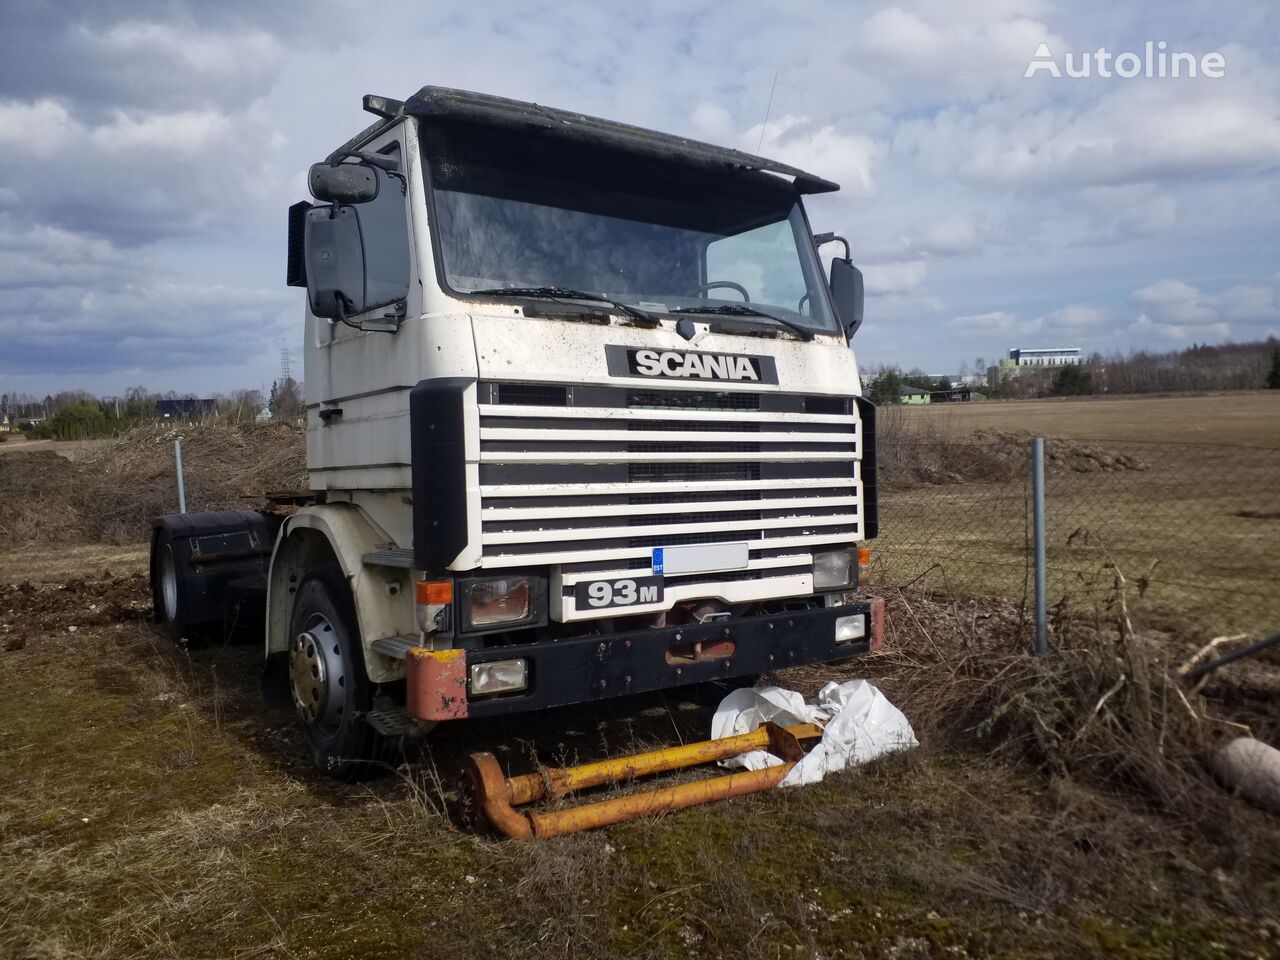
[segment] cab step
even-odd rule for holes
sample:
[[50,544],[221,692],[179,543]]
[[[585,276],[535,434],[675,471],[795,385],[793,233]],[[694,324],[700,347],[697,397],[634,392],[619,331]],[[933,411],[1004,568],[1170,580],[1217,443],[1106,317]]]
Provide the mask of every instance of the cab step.
[[365,716],[366,722],[381,735],[392,737],[409,735],[422,729],[423,725],[421,721],[409,714],[404,707],[392,707],[385,709],[377,709],[369,711]]
[[371,642],[370,647],[376,652],[395,659],[406,659],[410,649],[423,645],[421,639],[417,636],[394,636],[377,639]]
[[412,550],[395,548],[372,551],[364,554],[361,561],[368,566],[378,566],[402,569],[412,569],[414,565],[414,555]]

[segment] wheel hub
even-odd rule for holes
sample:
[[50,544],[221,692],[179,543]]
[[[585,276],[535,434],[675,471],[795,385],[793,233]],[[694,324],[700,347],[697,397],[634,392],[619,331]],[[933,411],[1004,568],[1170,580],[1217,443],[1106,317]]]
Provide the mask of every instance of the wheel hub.
[[292,692],[295,706],[304,723],[330,727],[338,726],[343,710],[345,678],[338,635],[326,617],[315,615],[307,629],[296,636],[290,645],[290,671]]

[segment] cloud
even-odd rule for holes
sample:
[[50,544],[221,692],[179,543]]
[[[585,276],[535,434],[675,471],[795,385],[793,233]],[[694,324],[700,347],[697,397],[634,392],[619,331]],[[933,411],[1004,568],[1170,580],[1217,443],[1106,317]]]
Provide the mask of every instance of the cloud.
[[1136,334],[1152,334],[1177,340],[1225,338],[1238,331],[1248,336],[1265,336],[1264,326],[1280,319],[1280,273],[1263,282],[1234,285],[1215,295],[1205,293],[1193,285],[1174,279],[1160,280],[1135,290],[1129,298],[1141,311],[1129,329]]
[[1048,331],[1058,331],[1071,334],[1078,334],[1096,330],[1108,320],[1108,313],[1105,309],[1087,304],[1073,304],[1058,309],[1035,320],[1037,329]]
[[973,215],[966,213],[952,213],[932,222],[921,231],[918,241],[914,244],[915,248],[922,252],[943,256],[970,254],[976,252],[979,246],[977,222]]
[[834,125],[814,123],[806,116],[787,115],[768,120],[768,125],[760,124],[749,129],[741,140],[745,148],[782,161],[838,182],[843,191],[856,196],[869,194],[873,188],[872,168],[881,148],[875,141],[865,136],[840,132]]
[[863,268],[866,293],[871,296],[908,294],[916,290],[924,280],[929,266],[922,260],[874,264],[866,264]]
[[893,151],[919,160],[934,170],[952,169],[961,178],[976,183],[1062,188],[1080,186],[1176,181],[1209,176],[1235,176],[1275,169],[1280,163],[1280,94],[1275,67],[1252,59],[1236,47],[1227,50],[1238,66],[1227,79],[1140,81],[1052,80],[1061,96],[1040,101],[1014,96],[973,104],[953,103],[931,115],[902,123],[894,135]]
[[1034,318],[1020,319],[1015,313],[1008,311],[994,311],[981,314],[956,316],[947,324],[952,328],[977,337],[1001,335],[1042,335],[1049,338],[1060,337],[1080,338],[1093,335],[1107,321],[1107,312],[1100,307],[1084,304],[1071,304]]
[[1020,322],[1014,313],[1006,311],[994,311],[981,314],[956,316],[947,323],[950,328],[976,336],[988,336],[999,334],[1022,332],[1026,325]]
[[1280,327],[1273,220],[1280,194],[1280,22],[1175,0],[1161,8],[1171,44],[1190,50],[1226,37],[1227,78],[1202,82],[1024,80],[1024,68],[1040,41],[1059,50],[1132,47],[1133,19],[1113,5],[1063,5],[1041,0],[890,0],[878,5],[769,4],[761,0],[697,8],[671,0],[627,10],[571,0],[532,12],[517,0],[424,6],[392,0],[374,16],[353,17],[335,1],[135,0],[129,4],[63,0],[0,5],[0,244],[0,384],[109,387],[114,376],[159,387],[258,385],[272,374],[280,337],[300,338],[301,293],[283,288],[283,210],[306,193],[301,171],[369,122],[358,106],[365,91],[402,97],[431,82],[561,106],[771,155],[843,184],[841,193],[806,198],[813,228],[845,234],[868,281],[868,322],[855,344],[860,359],[948,369],[956,356],[1003,349],[1008,339],[1058,339],[1114,347],[1265,334]]

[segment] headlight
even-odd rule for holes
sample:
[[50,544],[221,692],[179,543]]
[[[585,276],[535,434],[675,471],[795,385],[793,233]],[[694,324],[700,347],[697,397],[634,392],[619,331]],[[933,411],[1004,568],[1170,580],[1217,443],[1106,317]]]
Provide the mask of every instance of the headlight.
[[814,554],[813,582],[815,590],[833,589],[847,586],[852,582],[853,552],[848,549],[842,549]]
[[523,659],[513,659],[472,665],[470,669],[470,695],[475,697],[526,690],[528,683],[527,661]]
[[465,618],[471,628],[481,628],[526,620],[530,617],[532,588],[528,577],[513,577],[504,579],[481,581],[470,584],[466,589],[465,600],[467,608]]
[[841,644],[864,638],[866,634],[866,614],[859,613],[837,618],[835,622],[835,643]]

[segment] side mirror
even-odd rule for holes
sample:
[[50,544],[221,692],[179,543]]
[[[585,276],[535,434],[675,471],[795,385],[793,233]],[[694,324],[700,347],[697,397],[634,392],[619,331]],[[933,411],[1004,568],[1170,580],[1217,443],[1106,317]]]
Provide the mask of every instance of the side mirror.
[[315,199],[324,203],[345,204],[359,204],[374,200],[378,196],[379,181],[373,168],[365,163],[332,163],[323,162],[311,165],[309,176],[309,189]]
[[862,324],[864,311],[864,284],[862,272],[848,259],[834,258],[831,263],[830,276],[830,287],[834,306],[840,322],[846,333],[846,339],[850,340]]
[[363,313],[366,309],[366,275],[364,251],[359,221],[355,208],[347,205],[314,207],[306,211],[303,248],[306,283],[311,311],[317,316],[337,320]]

